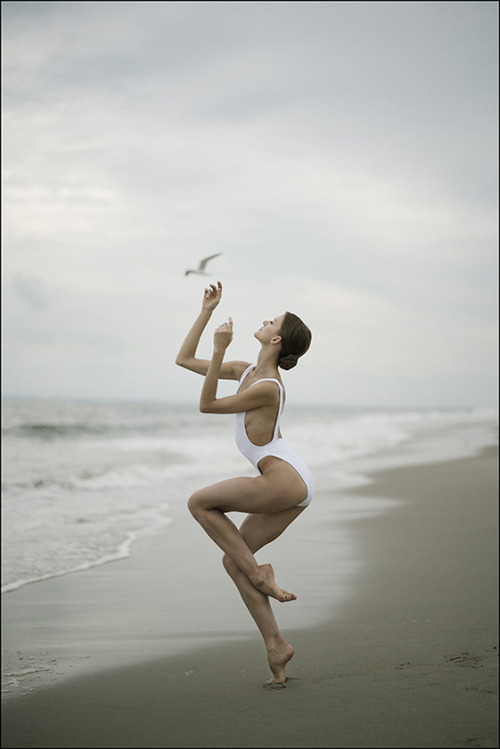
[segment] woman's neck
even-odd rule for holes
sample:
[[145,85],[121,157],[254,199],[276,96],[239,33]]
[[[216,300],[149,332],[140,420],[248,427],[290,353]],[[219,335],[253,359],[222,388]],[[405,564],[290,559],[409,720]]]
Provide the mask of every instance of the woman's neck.
[[277,374],[277,364],[275,351],[263,347],[259,353],[255,367],[255,370],[254,374],[258,376],[269,376]]

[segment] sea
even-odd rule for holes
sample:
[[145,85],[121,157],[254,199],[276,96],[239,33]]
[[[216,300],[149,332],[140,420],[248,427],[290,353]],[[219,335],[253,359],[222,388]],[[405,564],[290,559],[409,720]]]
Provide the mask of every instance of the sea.
[[[252,476],[256,472],[234,446],[232,417],[199,413],[195,404],[9,399],[2,401],[2,594],[51,577],[64,575],[121,559],[134,553],[134,543],[142,536],[161,531],[173,533],[172,516],[184,507],[194,489],[235,475]],[[281,421],[282,435],[314,472],[317,493],[359,485],[369,481],[366,472],[403,463],[422,462],[473,455],[485,447],[498,444],[498,411],[485,409],[402,409],[287,406]]]

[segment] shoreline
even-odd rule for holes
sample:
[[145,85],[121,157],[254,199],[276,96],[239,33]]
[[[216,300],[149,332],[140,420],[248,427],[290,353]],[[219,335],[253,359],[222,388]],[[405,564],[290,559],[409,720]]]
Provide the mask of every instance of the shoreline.
[[[73,588],[78,611],[66,616],[65,629],[54,634],[52,655],[76,665],[79,675],[4,701],[3,747],[212,747],[234,746],[333,747],[421,747],[498,746],[497,635],[497,480],[498,450],[495,446],[469,458],[386,469],[371,474],[372,483],[342,493],[350,496],[388,500],[387,510],[346,520],[360,562],[356,569],[337,569],[330,547],[335,536],[334,494],[329,514],[326,493],[318,500],[322,505],[306,522],[290,527],[288,540],[271,552],[284,586],[292,579],[299,594],[299,607],[288,615],[278,603],[280,627],[296,648],[285,690],[267,690],[259,687],[268,676],[264,649],[252,621],[221,571],[219,554],[201,540],[196,527],[189,539],[179,533],[167,558],[176,559],[187,543],[198,552],[183,565],[181,580],[169,579],[168,637],[160,638],[157,629],[167,611],[158,597],[159,572],[149,581],[144,568],[158,550],[159,537],[149,539],[151,553],[70,577],[61,587],[53,579],[50,604],[68,605],[64,593]],[[95,637],[92,653],[70,639],[94,596],[102,597],[119,579],[130,587],[131,597],[109,599],[101,617],[127,618],[122,635],[115,631],[114,655]],[[48,597],[27,590],[23,607],[37,607],[39,632],[49,625],[42,620]],[[124,666],[126,648],[141,646],[141,656]],[[82,665],[83,658],[102,660],[102,670],[97,672]],[[324,613],[320,624],[307,620],[307,608]],[[22,606],[13,614],[10,626],[22,623]],[[87,626],[103,630],[93,611]],[[336,600],[331,591],[343,586],[345,590]],[[198,585],[213,578],[208,588]]]

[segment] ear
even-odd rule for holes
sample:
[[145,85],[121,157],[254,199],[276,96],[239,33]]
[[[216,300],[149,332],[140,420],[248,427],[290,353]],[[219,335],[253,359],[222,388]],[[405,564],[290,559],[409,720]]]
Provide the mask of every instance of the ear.
[[281,336],[276,336],[272,338],[271,341],[272,344],[277,344],[281,343]]

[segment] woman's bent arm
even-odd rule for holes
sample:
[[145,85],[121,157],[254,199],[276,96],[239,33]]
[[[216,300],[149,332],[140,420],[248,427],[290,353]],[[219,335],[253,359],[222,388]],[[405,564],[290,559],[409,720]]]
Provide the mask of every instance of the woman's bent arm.
[[213,354],[207,370],[200,398],[200,412],[207,412],[207,406],[216,400],[217,388],[218,381],[221,376],[221,371],[226,350],[232,340],[233,334],[232,320],[229,317],[229,322],[223,324],[216,329],[214,336],[214,341]]
[[235,362],[223,363],[225,352],[233,337],[233,325],[230,317],[228,322],[215,329],[213,355],[208,367],[200,398],[200,412],[205,413],[219,413],[224,414],[242,412],[265,406],[271,406],[275,403],[277,392],[275,387],[272,383],[264,382],[234,395],[217,399],[217,386],[224,366],[237,370],[241,367],[247,365],[243,362]]
[[216,401],[217,389],[217,385],[218,381],[221,376],[221,371],[225,350],[214,350],[212,359],[209,364],[203,385],[200,400],[200,412],[205,413],[210,412],[211,405]]
[[176,357],[176,364],[197,373],[205,375],[208,369],[209,361],[197,358],[196,353],[201,336],[212,315],[212,310],[202,309],[188,333]]
[[[210,360],[197,358],[196,353],[201,336],[212,315],[213,311],[219,303],[222,295],[222,285],[219,281],[217,284],[212,284],[205,289],[202,304],[202,309],[188,333],[176,357],[176,364],[201,375],[206,375],[210,364]],[[243,362],[229,362],[221,365],[219,377],[223,379],[238,379],[247,364]]]

